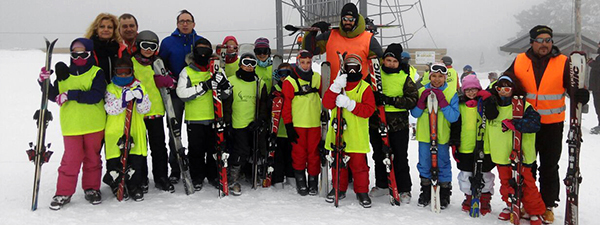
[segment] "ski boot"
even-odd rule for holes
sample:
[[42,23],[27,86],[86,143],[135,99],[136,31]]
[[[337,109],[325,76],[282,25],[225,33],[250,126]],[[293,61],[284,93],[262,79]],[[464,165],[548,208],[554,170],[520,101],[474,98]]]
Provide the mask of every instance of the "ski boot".
[[409,192],[401,192],[399,193],[400,195],[400,202],[403,204],[409,204],[411,200],[412,196],[413,195]]
[[192,182],[194,190],[195,191],[197,192],[202,190],[203,186],[203,182],[201,181],[194,181]]
[[148,193],[149,189],[149,180],[146,176],[144,183],[143,181],[142,184],[140,186],[142,189],[144,194]]
[[451,188],[452,190],[452,186],[450,182],[443,182],[439,184],[441,189],[440,192],[440,208],[442,209],[446,209],[450,203],[450,196],[452,195]]
[[[326,197],[326,202],[331,203],[333,203],[335,200],[335,189],[332,189],[328,194]],[[339,191],[339,195],[338,196],[339,200],[341,200],[345,198],[346,196],[346,191]]]
[[[546,224],[552,224],[554,222],[554,218],[553,207],[547,207],[546,211],[545,212],[541,217],[542,222]],[[532,217],[533,219],[533,216]]]
[[172,171],[170,175],[169,176],[169,180],[171,184],[177,184],[179,182],[180,178],[180,173],[178,172]]
[[302,196],[306,196],[309,192],[307,187],[305,171],[303,170],[294,170],[296,180],[297,190],[298,194],[299,194]]
[[420,193],[417,206],[421,207],[425,207],[429,205],[431,200],[431,180],[426,178],[421,178],[421,193]]
[[511,218],[511,211],[509,207],[505,207],[507,208],[504,208],[501,212],[498,217],[499,220],[505,221],[509,221]]
[[374,186],[370,191],[369,193],[370,197],[378,197],[387,195],[389,192],[388,188],[380,188],[376,186]]
[[463,202],[462,203],[462,211],[467,212],[469,212],[471,208],[472,195],[465,194],[465,198]]
[[492,211],[491,204],[490,204],[492,197],[491,193],[489,192],[485,193],[482,193],[480,199],[480,214],[484,216]]
[[50,204],[49,208],[52,210],[59,210],[66,204],[70,202],[71,196],[61,196],[57,195],[55,196],[54,196],[51,203]]
[[370,208],[371,206],[371,200],[368,194],[369,193],[356,193],[356,195],[360,205],[364,208]]
[[241,189],[241,185],[239,181],[241,174],[241,165],[234,165],[229,167],[229,176],[228,174],[229,182],[228,180],[230,190],[233,196],[240,196],[242,193]]
[[141,187],[132,187],[130,193],[131,193],[131,197],[134,201],[139,202],[144,200],[144,195],[143,188]]
[[308,183],[309,189],[308,194],[312,196],[317,195],[318,193],[318,184],[319,180],[318,176],[310,176],[309,174],[308,179]]
[[[543,221],[543,215],[532,215],[530,218],[530,225],[542,225]],[[547,223],[545,224],[549,224],[551,223]]]
[[89,189],[88,189],[84,191],[85,195],[85,199],[93,205],[96,205],[101,203],[102,202],[101,193],[99,190]]
[[155,187],[163,191],[171,193],[174,193],[175,191],[173,184],[170,181],[168,177],[162,177],[157,180],[153,181],[155,182]]
[[591,127],[590,134],[596,134],[594,135],[600,134],[600,126],[597,126],[592,128]]

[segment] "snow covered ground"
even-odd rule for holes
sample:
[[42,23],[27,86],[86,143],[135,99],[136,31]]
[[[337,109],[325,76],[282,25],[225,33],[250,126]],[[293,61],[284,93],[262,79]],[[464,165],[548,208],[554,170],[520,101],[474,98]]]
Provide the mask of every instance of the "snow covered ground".
[[[454,181],[452,201],[450,207],[439,214],[432,213],[429,208],[416,207],[419,190],[417,169],[417,141],[410,141],[409,153],[413,187],[412,193],[413,197],[411,204],[398,207],[389,206],[388,197],[373,198],[373,207],[365,210],[359,205],[353,192],[349,190],[347,198],[340,201],[340,207],[336,208],[320,197],[312,196],[300,197],[290,185],[283,189],[264,189],[252,190],[247,183],[243,185],[243,195],[238,197],[229,196],[222,199],[217,198],[217,190],[206,184],[204,189],[190,196],[186,196],[181,184],[176,185],[176,192],[172,194],[162,192],[152,187],[143,202],[117,202],[106,185],[102,185],[104,203],[94,206],[84,201],[83,192],[79,186],[70,204],[58,212],[47,209],[55,190],[57,171],[63,151],[62,137],[60,133],[59,110],[56,104],[51,103],[49,108],[56,119],[50,123],[47,134],[47,141],[52,143],[52,149],[55,153],[49,163],[43,165],[38,211],[30,211],[34,165],[27,160],[25,152],[29,142],[35,141],[36,126],[31,117],[39,105],[41,95],[36,80],[40,68],[44,63],[44,53],[38,50],[0,50],[0,107],[0,201],[0,216],[1,224],[159,224],[384,224],[510,224],[495,218],[504,205],[497,190],[500,182],[496,181],[496,191],[492,201],[493,213],[478,219],[471,218],[460,210],[463,195]],[[592,224],[600,196],[596,185],[600,183],[600,178],[593,171],[600,171],[600,163],[595,162],[600,155],[596,150],[600,140],[600,136],[591,136],[588,130],[598,123],[591,106],[589,115],[585,113],[583,123],[583,140],[581,158],[581,169],[584,177],[580,192],[580,224]],[[565,187],[561,185],[561,204],[555,211],[556,224],[562,224],[564,219]],[[565,143],[560,164],[560,177],[566,174],[567,154]],[[68,54],[55,54],[52,62],[68,61]],[[482,85],[488,84],[486,73],[481,73]],[[374,183],[374,176],[371,170],[371,187]],[[455,178],[458,170],[454,169],[453,173]]]

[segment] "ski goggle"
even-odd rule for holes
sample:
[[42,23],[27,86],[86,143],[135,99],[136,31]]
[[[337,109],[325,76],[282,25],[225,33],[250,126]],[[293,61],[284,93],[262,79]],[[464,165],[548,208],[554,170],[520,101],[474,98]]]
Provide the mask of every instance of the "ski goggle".
[[348,73],[358,73],[362,71],[362,66],[361,64],[353,63],[348,63],[344,65],[344,70]]
[[245,58],[241,60],[241,64],[245,66],[254,67],[256,67],[257,63],[258,62],[254,59],[250,58]]
[[288,69],[281,69],[277,71],[277,74],[281,77],[286,77],[290,75],[291,75],[292,71]]
[[497,92],[502,92],[507,93],[511,91],[512,89],[512,87],[501,87],[497,86],[496,89]]
[[84,51],[82,52],[71,52],[70,55],[72,59],[76,59],[79,58],[83,59],[87,59],[91,56],[91,52],[89,51]]
[[266,48],[255,48],[254,51],[255,55],[268,55],[270,53],[270,49]]
[[128,75],[132,74],[133,70],[133,68],[131,67],[115,67],[114,72],[117,76],[121,76]]
[[532,37],[531,41],[533,42],[542,43],[544,42],[549,43],[553,41],[554,40],[550,37],[551,38],[537,38],[533,39]]
[[141,41],[140,44],[140,48],[143,50],[152,51],[156,51],[158,48],[158,44],[154,42],[146,41]]
[[444,66],[439,64],[433,64],[430,68],[431,73],[433,73],[437,72],[442,74],[447,75],[448,69],[447,71],[447,67]]
[[342,17],[342,21],[351,22],[357,21],[356,20],[356,18],[350,17]]
[[395,54],[391,52],[388,52],[384,54],[383,57],[383,58],[390,57],[396,58]]
[[238,50],[238,45],[222,45],[221,48],[224,48],[236,51]]

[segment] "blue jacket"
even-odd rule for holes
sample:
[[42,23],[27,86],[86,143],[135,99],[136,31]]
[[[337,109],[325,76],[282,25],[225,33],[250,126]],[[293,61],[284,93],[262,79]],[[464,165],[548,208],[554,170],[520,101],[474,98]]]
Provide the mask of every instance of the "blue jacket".
[[187,54],[191,53],[195,42],[202,36],[198,36],[194,30],[189,34],[182,34],[177,28],[171,35],[163,39],[160,46],[159,55],[164,61],[166,66],[173,74],[176,80],[178,80],[180,71],[186,66],[185,58]]

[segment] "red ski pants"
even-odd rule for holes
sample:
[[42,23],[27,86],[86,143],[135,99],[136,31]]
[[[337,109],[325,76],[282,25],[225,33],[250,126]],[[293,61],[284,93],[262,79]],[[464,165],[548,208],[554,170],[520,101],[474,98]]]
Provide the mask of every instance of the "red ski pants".
[[[522,205],[527,213],[530,215],[540,215],[545,213],[546,209],[545,205],[542,199],[537,187],[530,168],[526,167],[522,167],[521,173],[523,178],[522,195],[522,200],[521,198]],[[499,178],[501,183],[500,192],[502,196],[502,200],[510,205],[509,194],[514,193],[514,189],[509,182],[512,178],[512,171],[511,166],[505,165],[498,165]]]
[[[350,157],[350,159],[347,163],[347,165],[351,170],[354,182],[353,181],[354,189],[354,193],[368,193],[369,189],[369,167],[367,164],[366,153],[344,153]],[[348,168],[342,168],[340,172],[340,180],[339,187],[340,191],[346,191],[348,187]],[[337,181],[337,170],[332,166],[332,179],[334,186]]]
[[102,163],[100,153],[104,136],[104,131],[99,131],[99,132],[75,136],[64,136],[64,145],[65,149],[58,172],[58,177],[56,195],[70,196],[74,194],[76,189],[79,172],[81,167],[83,172],[82,177],[82,187],[84,190],[91,189],[99,190],[101,183]]
[[307,167],[307,171],[310,176],[315,176],[319,175],[320,171],[320,156],[318,148],[318,145],[321,138],[321,127],[309,128],[302,128],[296,127],[294,128],[298,136],[297,143],[292,143],[292,167],[296,170],[303,170]]

